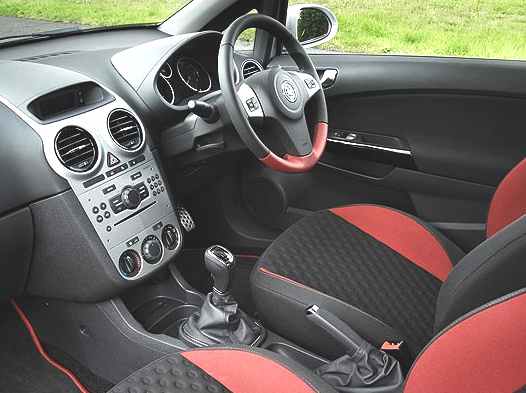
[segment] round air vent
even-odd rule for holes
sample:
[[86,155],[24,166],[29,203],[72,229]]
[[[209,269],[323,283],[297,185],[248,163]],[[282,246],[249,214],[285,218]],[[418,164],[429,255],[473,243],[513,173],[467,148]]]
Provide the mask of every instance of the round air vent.
[[57,135],[55,141],[55,147],[56,153],[61,163],[70,170],[77,172],[86,172],[94,166],[97,160],[98,154],[96,142],[91,134],[80,127],[73,126],[69,126],[60,130]]
[[245,60],[243,63],[241,68],[242,70],[243,79],[247,79],[248,78],[252,75],[263,70],[263,67],[255,60],[249,59],[251,60]]
[[143,131],[137,119],[128,111],[122,109],[118,109],[111,112],[108,118],[108,129],[114,141],[122,148],[128,151],[132,151],[140,147],[144,141]]

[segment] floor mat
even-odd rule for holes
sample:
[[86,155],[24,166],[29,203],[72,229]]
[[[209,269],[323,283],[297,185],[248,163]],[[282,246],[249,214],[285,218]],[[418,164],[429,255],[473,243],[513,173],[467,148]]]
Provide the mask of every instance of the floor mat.
[[4,305],[0,309],[0,393],[79,393],[80,391],[70,379],[63,373],[46,361],[37,350],[27,329],[11,305]]

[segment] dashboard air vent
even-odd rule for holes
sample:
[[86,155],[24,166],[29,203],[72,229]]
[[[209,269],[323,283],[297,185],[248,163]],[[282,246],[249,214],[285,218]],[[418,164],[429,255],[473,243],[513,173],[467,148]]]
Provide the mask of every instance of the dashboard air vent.
[[143,131],[137,119],[128,111],[121,109],[117,109],[110,113],[108,120],[108,129],[114,141],[125,150],[131,151],[140,147],[143,141]]
[[57,135],[55,141],[55,147],[56,153],[61,163],[67,168],[76,172],[86,172],[94,166],[97,160],[98,154],[96,142],[91,134],[83,129],[75,126],[69,126],[60,130]]
[[263,70],[263,68],[257,61],[253,60],[247,60],[243,63],[242,68],[242,74],[244,79],[248,78],[252,75]]

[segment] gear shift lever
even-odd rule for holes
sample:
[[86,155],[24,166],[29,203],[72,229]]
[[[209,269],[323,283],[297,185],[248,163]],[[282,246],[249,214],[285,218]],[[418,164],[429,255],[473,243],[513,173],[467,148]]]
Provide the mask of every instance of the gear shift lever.
[[229,294],[230,288],[230,275],[235,266],[236,262],[235,256],[230,251],[223,247],[218,245],[215,245],[208,248],[205,252],[204,256],[206,269],[211,273],[214,282],[213,289],[214,294],[221,296],[225,296]]
[[202,347],[212,345],[227,345],[234,344],[257,345],[265,338],[265,329],[240,310],[238,304],[230,294],[231,275],[236,263],[236,258],[230,251],[220,245],[215,245],[208,248],[204,255],[205,267],[211,273],[214,282],[212,292],[207,295],[200,310],[191,315],[179,328],[180,338],[192,346]]

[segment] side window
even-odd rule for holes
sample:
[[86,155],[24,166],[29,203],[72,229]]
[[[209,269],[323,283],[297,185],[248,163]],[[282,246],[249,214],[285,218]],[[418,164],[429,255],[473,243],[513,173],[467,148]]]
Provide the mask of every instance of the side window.
[[[244,31],[238,39],[235,45],[235,51],[254,51],[254,45],[256,33],[256,29],[249,29]],[[257,13],[257,10],[253,9],[248,13],[251,14]]]
[[254,47],[255,37],[256,33],[256,29],[248,29],[241,34],[237,41],[235,45],[235,50],[238,51],[253,51]]
[[[526,3],[522,0],[467,0],[463,1],[441,0],[426,1],[418,0],[314,0],[307,3],[328,7],[336,17],[338,28],[337,34],[328,41],[316,46],[316,50],[351,53],[419,55],[511,59],[526,59]],[[311,18],[302,17],[298,20],[304,19],[310,27],[306,33],[298,27],[297,34],[300,39],[303,33],[315,35],[325,27]],[[307,2],[299,0],[289,0],[289,10]]]

